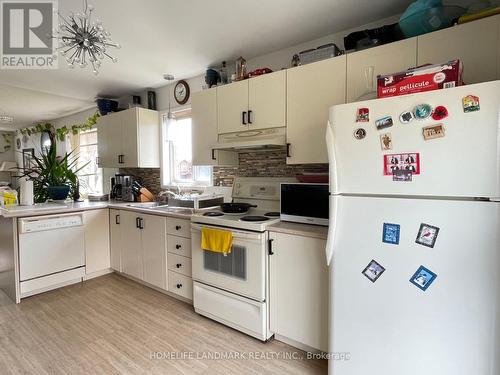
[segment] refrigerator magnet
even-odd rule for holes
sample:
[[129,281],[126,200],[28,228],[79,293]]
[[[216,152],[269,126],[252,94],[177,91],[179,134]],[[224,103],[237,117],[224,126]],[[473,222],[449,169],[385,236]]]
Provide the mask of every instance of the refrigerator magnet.
[[389,154],[383,155],[384,169],[384,176],[393,176],[396,171],[400,170],[404,170],[409,171],[414,175],[420,175],[420,153],[402,153],[400,154]]
[[359,122],[369,122],[369,108],[358,108],[357,111],[356,120],[357,124]]
[[382,241],[385,243],[399,245],[400,233],[400,224],[384,223],[383,226],[383,232]]
[[432,118],[437,121],[439,121],[447,117],[448,115],[448,111],[446,107],[442,106],[437,106],[434,110],[432,114]]
[[413,111],[414,115],[416,119],[421,120],[428,118],[432,113],[433,112],[432,107],[428,104],[420,104],[415,107]]
[[440,138],[445,136],[445,129],[443,124],[434,124],[436,125],[427,126],[422,128],[422,132],[423,134],[424,140],[428,140],[433,139]]
[[373,259],[365,268],[362,272],[363,275],[367,277],[370,281],[375,282],[382,274],[385,270],[385,268]]
[[420,289],[424,291],[426,291],[436,278],[437,276],[438,275],[431,271],[427,268],[421,265],[414,274],[409,281]]
[[381,130],[393,126],[393,121],[391,116],[386,116],[375,121],[375,123],[377,130]]
[[398,169],[393,172],[393,181],[400,182],[411,182],[413,173],[411,170],[403,169]]
[[392,145],[392,138],[391,133],[385,133],[380,135],[380,139],[381,147],[382,151],[392,150],[393,146]]
[[463,111],[466,113],[470,112],[479,111],[480,109],[479,97],[472,95],[468,95],[464,97],[463,96],[462,101]]
[[410,122],[414,120],[415,117],[414,116],[412,111],[406,111],[402,113],[401,113],[399,117],[400,122],[404,124],[410,123]]
[[361,140],[365,138],[367,133],[366,134],[366,130],[362,128],[359,128],[354,131],[354,136],[357,140]]
[[420,226],[415,243],[428,247],[433,248],[437,239],[439,232],[440,228],[438,227],[423,223]]

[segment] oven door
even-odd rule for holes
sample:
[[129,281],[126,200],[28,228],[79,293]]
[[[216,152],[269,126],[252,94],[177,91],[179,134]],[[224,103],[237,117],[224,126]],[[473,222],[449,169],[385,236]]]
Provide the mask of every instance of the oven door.
[[[196,224],[191,225],[192,243],[192,274],[193,280],[258,301],[265,301],[265,282],[267,273],[266,238],[266,233],[260,233]],[[225,255],[201,249],[201,230],[202,226],[217,229],[232,231],[233,237],[232,253]]]

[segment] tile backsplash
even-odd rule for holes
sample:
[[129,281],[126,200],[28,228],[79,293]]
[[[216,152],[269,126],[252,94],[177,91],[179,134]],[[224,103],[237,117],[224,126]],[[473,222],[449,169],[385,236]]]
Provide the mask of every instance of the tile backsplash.
[[[243,152],[239,153],[239,165],[228,167],[213,167],[213,181],[215,186],[231,186],[235,177],[294,177],[298,174],[307,173],[328,173],[328,164],[286,165],[286,152],[283,150],[267,151]],[[143,184],[155,194],[161,191],[160,176],[160,169],[156,168],[146,168],[142,169],[130,168],[122,168],[119,173],[131,174],[142,179]]]

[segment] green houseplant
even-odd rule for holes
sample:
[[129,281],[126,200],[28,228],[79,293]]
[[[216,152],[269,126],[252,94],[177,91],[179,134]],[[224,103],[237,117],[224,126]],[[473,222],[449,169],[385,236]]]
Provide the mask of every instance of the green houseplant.
[[43,203],[49,198],[55,201],[65,200],[71,192],[72,199],[79,197],[79,180],[76,173],[86,166],[85,164],[78,169],[78,156],[74,155],[73,152],[67,153],[62,157],[57,157],[55,141],[50,148],[39,156],[34,156],[32,160],[33,166],[26,170],[23,170],[23,176],[29,177],[34,183],[34,199],[36,203]]

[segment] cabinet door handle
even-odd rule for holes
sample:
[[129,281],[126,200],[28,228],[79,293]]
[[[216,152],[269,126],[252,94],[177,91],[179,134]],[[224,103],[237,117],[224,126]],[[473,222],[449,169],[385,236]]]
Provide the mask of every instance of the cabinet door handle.
[[175,286],[179,289],[182,288],[182,284],[178,283],[180,284],[178,284]]
[[143,224],[144,220],[143,218],[139,218],[139,229],[142,229],[140,230],[144,229],[144,225]]
[[268,239],[268,254],[270,255],[274,255],[273,249],[272,246],[272,242],[275,240],[271,239]]
[[247,112],[245,111],[243,111],[242,114],[242,124],[245,125],[247,124],[246,117]]
[[100,166],[99,159],[99,157],[96,157],[96,165],[99,166]]
[[175,247],[177,250],[181,248],[181,245],[177,244]]
[[120,223],[120,215],[118,214],[116,215],[115,216],[115,224],[119,225]]
[[286,145],[286,157],[291,157],[290,150],[291,145],[292,144],[288,143]]
[[139,229],[140,229],[140,218],[138,217],[136,217],[136,228]]
[[175,267],[179,268],[183,265],[180,263],[179,263],[175,265],[177,266]]
[[176,225],[175,228],[176,230],[180,230],[181,228],[181,226],[180,225]]
[[248,113],[248,124],[252,124],[251,115],[253,111],[251,110],[249,110]]
[[212,149],[211,152],[211,156],[212,160],[217,160],[215,156],[215,149]]

